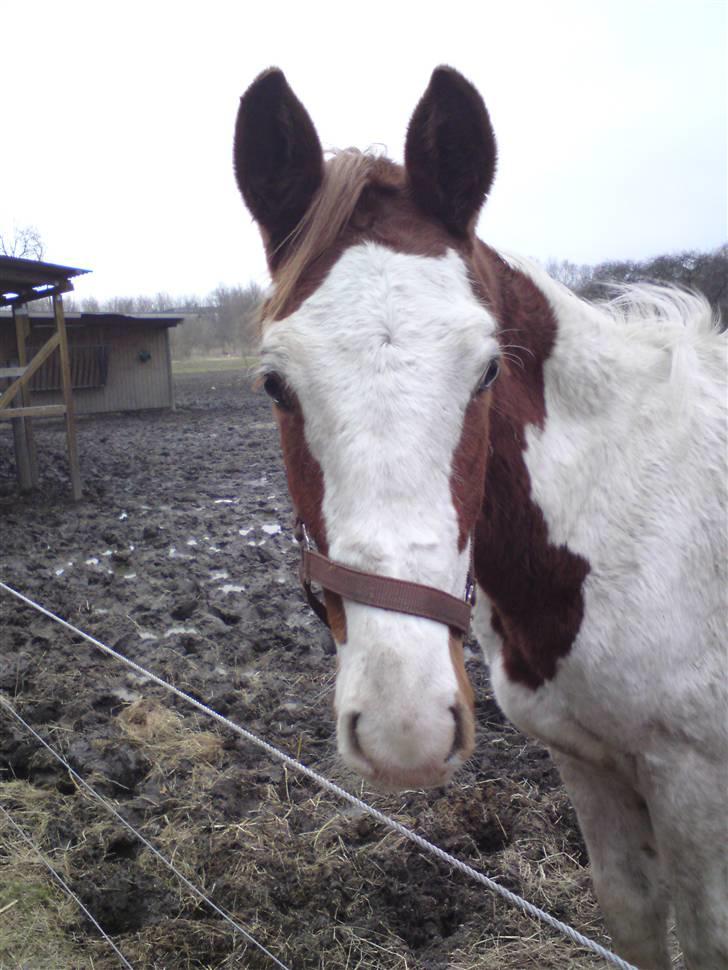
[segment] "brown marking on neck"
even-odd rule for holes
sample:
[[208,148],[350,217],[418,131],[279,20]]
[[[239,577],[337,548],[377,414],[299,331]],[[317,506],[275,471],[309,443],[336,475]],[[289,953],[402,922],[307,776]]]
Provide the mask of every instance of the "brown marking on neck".
[[584,610],[582,587],[590,568],[586,559],[550,542],[543,513],[532,499],[530,478],[524,458],[527,425],[544,426],[546,415],[543,368],[553,349],[558,324],[544,295],[526,275],[508,266],[502,259],[481,244],[478,261],[488,260],[498,276],[500,297],[498,311],[506,343],[526,348],[518,353],[522,365],[509,365],[507,360],[492,393],[488,456],[483,503],[475,534],[475,565],[477,580],[493,603],[493,627],[503,639],[503,657],[506,674],[513,680],[535,690],[556,674],[558,661],[569,653],[580,628]]

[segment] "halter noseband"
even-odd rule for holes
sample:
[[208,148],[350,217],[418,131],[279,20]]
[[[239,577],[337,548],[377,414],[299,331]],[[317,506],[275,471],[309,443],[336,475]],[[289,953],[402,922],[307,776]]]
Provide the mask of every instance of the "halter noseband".
[[301,547],[300,579],[310,606],[327,627],[331,627],[326,604],[312,591],[312,583],[316,582],[325,590],[356,602],[392,611],[423,617],[446,625],[463,637],[468,634],[472,608],[475,602],[475,587],[472,563],[472,539],[471,544],[471,567],[468,574],[464,598],[460,599],[436,588],[364,571],[336,562],[314,550],[304,523],[300,519],[296,521],[295,535]]

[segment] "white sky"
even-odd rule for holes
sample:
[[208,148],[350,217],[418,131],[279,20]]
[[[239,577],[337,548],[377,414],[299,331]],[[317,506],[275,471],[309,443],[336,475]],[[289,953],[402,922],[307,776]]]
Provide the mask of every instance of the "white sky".
[[0,0],[3,147],[0,153],[0,232],[31,223],[42,233],[48,260],[93,269],[93,274],[77,283],[78,296],[207,294],[219,283],[231,285],[267,280],[258,234],[239,198],[231,169],[232,134],[239,96],[262,68],[278,64],[309,111],[325,148],[385,144],[391,157],[401,161],[406,124],[437,63],[449,63],[471,78],[486,99],[499,143],[499,173],[479,225],[480,235],[491,244],[526,255],[593,263],[610,258],[641,258],[686,248],[711,249],[727,240],[728,0],[441,0],[436,4],[373,0],[362,3],[273,0],[253,2],[130,0],[123,4],[74,0],[26,3]]

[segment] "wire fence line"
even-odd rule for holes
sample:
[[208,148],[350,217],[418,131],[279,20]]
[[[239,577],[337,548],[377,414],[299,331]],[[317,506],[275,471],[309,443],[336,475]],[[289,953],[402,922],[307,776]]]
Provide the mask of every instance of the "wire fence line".
[[43,864],[48,870],[53,878],[82,911],[117,955],[124,966],[130,970],[134,970],[133,966],[79,898],[45,857],[39,848],[22,828],[12,817],[5,807],[0,804],[0,811],[15,831],[33,850]]
[[0,581],[0,588],[77,636],[81,637],[102,652],[122,663],[144,678],[154,683],[217,722],[266,752],[269,756],[308,778],[340,799],[348,802],[416,845],[421,849],[495,893],[526,915],[547,925],[573,942],[622,970],[639,970],[608,949],[501,885],[497,881],[475,869],[367,803],[251,732],[206,705],[82,630],[76,627],[12,587]]
[[290,969],[286,966],[223,908],[217,904],[195,885],[141,833],[106,799],[89,784],[31,725],[27,723],[15,708],[0,693],[0,706],[20,723],[70,774],[77,783],[94,798],[125,827],[198,898],[224,919],[232,928],[284,970]]

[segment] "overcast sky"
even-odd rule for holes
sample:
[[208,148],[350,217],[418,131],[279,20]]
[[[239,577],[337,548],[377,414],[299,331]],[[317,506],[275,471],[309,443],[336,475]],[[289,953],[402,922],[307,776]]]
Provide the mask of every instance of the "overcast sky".
[[240,2],[59,2],[2,3],[2,151],[0,155],[0,233],[29,224],[41,231],[47,260],[93,269],[93,274],[77,283],[78,296],[209,293],[219,283],[234,285],[267,280],[258,234],[239,198],[231,169],[232,134],[239,96],[262,68],[278,64],[313,117],[324,147],[385,145],[390,156],[401,161],[406,123],[436,64],[449,63],[471,78],[486,99],[499,144],[499,173],[479,225],[480,236],[495,246],[545,260],[553,258],[592,263],[611,258],[640,258],[688,248],[709,249],[727,241],[728,0],[495,0],[423,2]]

